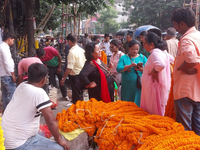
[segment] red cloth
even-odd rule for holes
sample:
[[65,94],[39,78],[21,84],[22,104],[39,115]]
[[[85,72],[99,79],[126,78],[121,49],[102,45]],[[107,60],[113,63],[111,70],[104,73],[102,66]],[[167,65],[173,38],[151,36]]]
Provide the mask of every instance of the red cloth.
[[93,63],[95,64],[99,71],[101,80],[101,97],[103,101],[107,103],[110,102],[111,102],[111,101],[108,89],[106,77],[104,73],[99,66],[95,61],[96,60],[92,60]]
[[56,56],[58,56],[59,53],[58,52],[54,47],[48,46],[44,48],[43,48],[46,52],[45,56],[42,60],[41,58],[41,61],[46,62],[50,60]]

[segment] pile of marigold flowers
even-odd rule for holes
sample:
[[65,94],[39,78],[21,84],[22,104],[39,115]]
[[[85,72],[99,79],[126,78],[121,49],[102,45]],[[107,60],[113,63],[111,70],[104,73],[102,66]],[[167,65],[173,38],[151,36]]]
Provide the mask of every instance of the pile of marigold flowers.
[[200,137],[191,131],[184,131],[184,127],[170,118],[156,115],[151,115],[146,112],[137,106],[135,103],[131,102],[120,101],[107,103],[93,99],[87,102],[83,101],[79,101],[74,105],[73,103],[70,108],[66,110],[62,110],[62,113],[58,113],[56,117],[58,123],[59,129],[65,132],[69,132],[75,129],[80,128],[85,130],[89,136],[95,136],[95,141],[98,145],[100,150],[137,150],[166,149],[191,149],[200,148]]
[[[5,150],[4,142],[3,131],[1,125],[0,126],[0,150]],[[0,125],[1,123],[1,119],[3,118],[0,118]]]

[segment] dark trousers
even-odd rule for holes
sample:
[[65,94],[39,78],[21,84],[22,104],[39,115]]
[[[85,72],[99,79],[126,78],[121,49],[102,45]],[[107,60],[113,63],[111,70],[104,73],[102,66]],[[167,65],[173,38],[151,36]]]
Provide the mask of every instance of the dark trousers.
[[63,97],[66,97],[67,96],[66,87],[64,86],[60,86],[60,81],[61,81],[64,74],[63,70],[61,68],[61,72],[59,74],[55,73],[57,72],[58,65],[57,67],[49,67],[48,65],[49,73],[49,85],[51,85],[57,88],[58,88],[57,84],[56,83],[55,76],[57,76],[59,80],[59,86]]
[[107,56],[107,66],[109,64],[111,56]]
[[72,101],[74,105],[78,100],[83,100],[82,95],[83,91],[78,89],[80,88],[78,87],[76,87],[76,83],[78,82],[78,75],[72,76],[73,75],[69,75],[70,84],[72,89]]
[[198,135],[200,135],[200,102],[196,102],[187,97],[182,98],[177,100],[174,100],[174,108],[176,116],[176,121],[182,124],[185,128],[185,130],[188,130],[193,131]]

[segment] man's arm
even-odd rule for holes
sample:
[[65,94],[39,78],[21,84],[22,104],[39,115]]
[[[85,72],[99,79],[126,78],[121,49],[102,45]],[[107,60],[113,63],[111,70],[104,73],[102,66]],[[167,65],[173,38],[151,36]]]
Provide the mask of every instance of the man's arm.
[[54,116],[53,115],[50,107],[45,107],[47,108],[44,108],[40,110],[42,113],[45,119],[45,121],[50,131],[54,137],[57,143],[65,148],[63,149],[65,150],[69,150],[69,146],[67,140],[64,139],[59,132],[57,123]]
[[194,66],[198,63],[187,63],[185,60],[182,65],[177,69],[179,70],[183,70],[192,69],[194,67],[196,67]]
[[17,85],[18,85],[23,82],[23,75],[18,75],[18,81]]
[[200,55],[199,57],[197,51],[198,51],[195,45],[191,40],[185,39],[183,41],[182,39],[181,46],[180,44],[181,49],[180,53],[184,58],[185,61],[184,61],[178,69],[178,70],[182,70],[184,72],[189,75],[195,74],[197,73],[197,69],[193,67],[200,62]]
[[62,59],[60,54],[59,54],[55,57],[58,57],[58,62],[59,64],[58,63],[57,73],[58,75],[61,71]]
[[14,62],[11,56],[10,50],[6,48],[2,50],[1,53],[3,59],[3,63],[5,64],[3,64],[6,70],[11,73],[13,81],[14,84],[16,82],[16,78],[14,72]]
[[63,77],[61,81],[60,80],[60,85],[63,86],[64,86],[64,83],[67,77],[70,73],[72,70],[72,69],[67,68]]
[[193,67],[195,67],[197,63],[187,63],[185,60],[182,65],[177,69],[180,70],[189,75],[192,75],[197,73],[198,72],[196,68]]

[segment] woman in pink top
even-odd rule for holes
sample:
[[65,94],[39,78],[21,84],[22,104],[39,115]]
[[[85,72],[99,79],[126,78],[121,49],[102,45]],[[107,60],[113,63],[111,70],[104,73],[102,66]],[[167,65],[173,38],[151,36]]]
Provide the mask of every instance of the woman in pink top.
[[[109,65],[108,65],[110,69],[110,72],[115,76],[118,83],[119,84],[121,84],[121,73],[118,73],[116,69],[117,66],[119,61],[120,57],[124,55],[124,53],[118,49],[122,49],[121,48],[119,41],[114,39],[114,41],[113,39],[110,43],[110,49],[113,54],[112,55],[110,59]],[[121,99],[121,88],[119,88],[118,91],[118,99]]]
[[166,52],[167,44],[162,40],[154,33],[148,33],[145,38],[144,47],[146,51],[151,53],[145,65],[142,77],[142,85],[141,102],[140,107],[146,111],[151,114],[155,114],[159,115],[164,116],[165,110],[165,106],[166,106],[170,88],[171,84],[170,63],[173,63],[174,59],[173,56],[170,55]]

